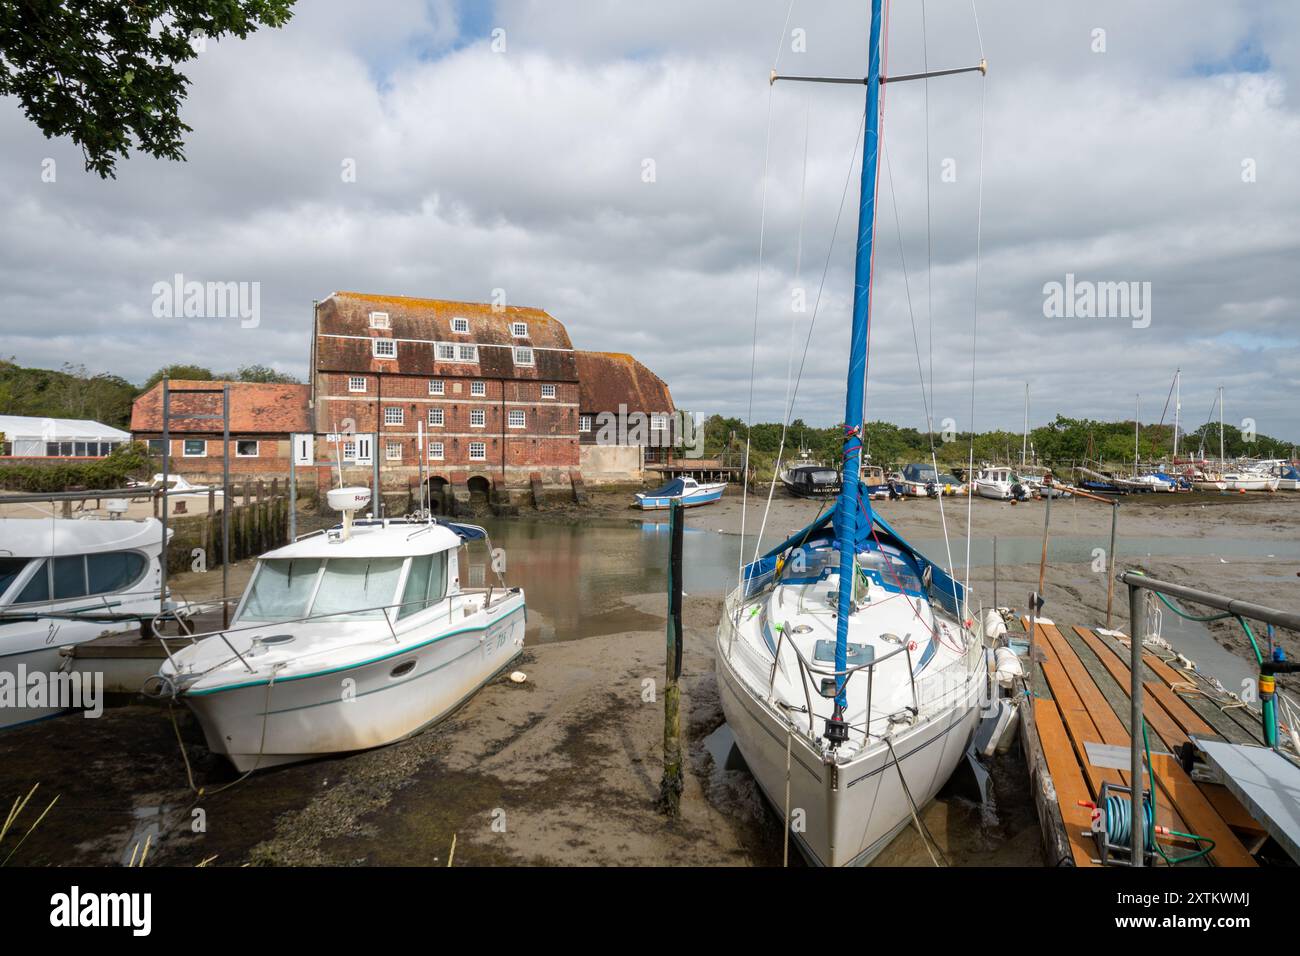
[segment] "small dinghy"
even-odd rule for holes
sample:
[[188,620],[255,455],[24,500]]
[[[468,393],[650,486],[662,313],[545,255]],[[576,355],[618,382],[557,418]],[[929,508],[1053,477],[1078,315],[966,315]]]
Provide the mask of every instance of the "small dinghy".
[[411,736],[454,710],[521,655],[525,628],[525,599],[521,588],[461,586],[468,573],[465,546],[472,541],[488,542],[483,528],[419,518],[353,520],[353,513],[370,503],[369,488],[342,488],[329,491],[330,505],[344,514],[341,527],[312,534],[261,556],[228,629],[193,636],[184,648],[168,648],[168,659],[145,689],[147,695],[182,699],[196,715],[211,751],[225,755],[240,772],[381,746]]
[[691,477],[680,477],[670,481],[660,488],[652,492],[636,494],[636,506],[644,510],[669,509],[674,502],[679,500],[684,507],[691,507],[713,503],[720,499],[726,487],[726,482],[701,484]]

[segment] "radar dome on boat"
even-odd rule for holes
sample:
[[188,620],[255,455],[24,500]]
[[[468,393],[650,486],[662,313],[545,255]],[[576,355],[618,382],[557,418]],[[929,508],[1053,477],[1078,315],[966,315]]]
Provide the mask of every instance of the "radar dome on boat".
[[334,488],[327,492],[327,502],[331,509],[343,512],[351,512],[360,510],[366,507],[371,502],[371,490],[367,487],[359,487]]

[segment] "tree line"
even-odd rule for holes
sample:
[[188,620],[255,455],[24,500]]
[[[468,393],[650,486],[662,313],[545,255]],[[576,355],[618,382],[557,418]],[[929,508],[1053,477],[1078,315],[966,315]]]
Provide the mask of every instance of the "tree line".
[[[1057,415],[1053,422],[1029,430],[1029,461],[1052,466],[1089,460],[1121,465],[1134,462],[1134,422],[1108,422]],[[872,463],[884,466],[929,460],[932,450],[941,467],[962,466],[971,455],[972,435],[968,432],[930,435],[918,429],[885,422],[870,422],[864,427],[863,443]],[[704,423],[705,457],[724,457],[739,465],[748,435],[752,465],[760,471],[772,468],[781,447],[782,424],[761,422],[748,431],[742,419],[712,415]],[[796,418],[786,430],[783,460],[792,461],[804,450],[815,460],[837,464],[842,453],[843,426],[813,427]],[[1227,457],[1290,458],[1294,452],[1294,443],[1257,433],[1252,436],[1235,426],[1224,424],[1224,452]],[[973,435],[973,455],[977,466],[982,461],[1020,462],[1023,433],[993,429]],[[1141,424],[1136,452],[1142,461],[1153,461],[1173,455],[1173,426],[1169,424]],[[1219,456],[1219,424],[1208,423],[1193,431],[1180,430],[1179,457],[1190,457],[1202,452],[1208,457]]]
[[0,414],[49,418],[90,419],[119,428],[128,428],[134,399],[158,383],[166,372],[173,379],[217,381],[296,383],[299,379],[264,365],[256,364],[241,366],[237,371],[216,373],[200,365],[173,365],[160,368],[139,387],[120,376],[107,373],[90,373],[84,365],[65,363],[59,371],[18,366],[12,359],[0,361]]

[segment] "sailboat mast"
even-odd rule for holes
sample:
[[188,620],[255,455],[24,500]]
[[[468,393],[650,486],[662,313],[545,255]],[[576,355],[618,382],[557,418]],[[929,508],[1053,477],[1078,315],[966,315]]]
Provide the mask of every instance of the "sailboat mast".
[[1139,459],[1140,455],[1139,448],[1140,426],[1140,392],[1137,395],[1137,404],[1135,416],[1135,453],[1134,476],[1137,477]]
[[1225,460],[1224,449],[1224,412],[1223,403],[1224,391],[1223,386],[1219,386],[1219,393],[1220,429],[1220,465],[1221,471],[1224,467]]
[[1022,469],[1026,466],[1027,449],[1028,445],[1027,441],[1028,431],[1029,403],[1029,383],[1026,383],[1025,390],[1024,421],[1024,430],[1022,444]]
[[1174,424],[1173,447],[1173,455],[1174,463],[1176,466],[1178,451],[1179,427],[1180,408],[1181,406],[1180,397],[1180,369],[1177,368],[1175,378],[1175,407]]
[[[866,90],[866,117],[861,176],[853,303],[844,423],[842,485],[834,519],[836,540],[840,555],[838,605],[834,662],[835,670],[842,674],[847,668],[848,624],[854,605],[859,528],[869,535],[872,522],[870,501],[859,496],[866,369],[873,260],[874,212],[880,137],[880,108],[883,0],[872,0]],[[833,747],[847,740],[848,730],[843,718],[847,703],[844,677],[837,677],[834,710],[826,725],[826,737]],[[862,509],[860,526],[858,508]]]

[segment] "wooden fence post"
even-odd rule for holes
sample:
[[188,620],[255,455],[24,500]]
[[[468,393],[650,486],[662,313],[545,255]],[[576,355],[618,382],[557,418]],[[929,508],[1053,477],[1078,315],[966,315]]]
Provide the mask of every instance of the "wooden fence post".
[[683,788],[683,766],[680,733],[680,689],[678,681],[681,675],[683,654],[682,601],[683,507],[679,501],[673,501],[670,510],[670,557],[668,571],[668,610],[666,632],[666,684],[664,696],[664,765],[659,797],[660,810],[674,820],[680,816],[680,799]]

